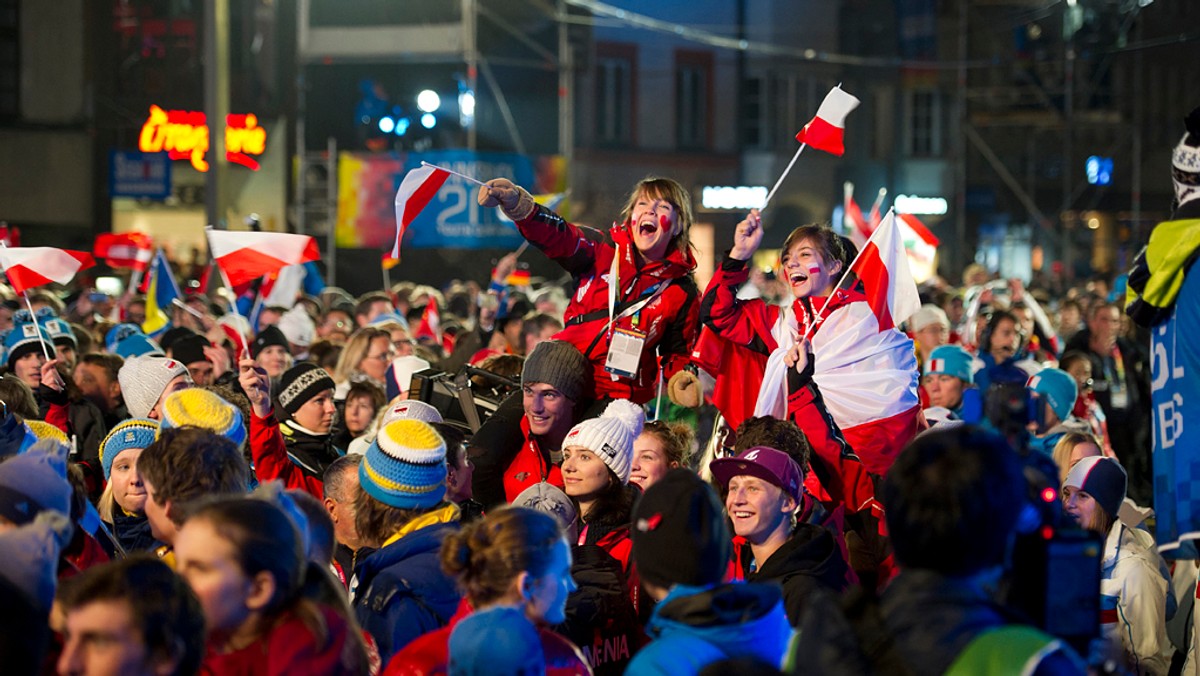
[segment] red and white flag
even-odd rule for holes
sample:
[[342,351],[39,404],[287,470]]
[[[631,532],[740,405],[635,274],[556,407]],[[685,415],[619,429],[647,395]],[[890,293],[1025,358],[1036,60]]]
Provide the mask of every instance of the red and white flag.
[[289,265],[297,265],[321,259],[316,241],[312,236],[269,232],[209,230],[208,234],[211,256],[225,274],[230,284],[235,287],[246,284],[257,278],[274,273]]
[[61,284],[68,284],[79,271],[91,267],[95,264],[93,256],[86,252],[44,247],[0,247],[0,264],[3,268],[10,284],[18,294],[23,294],[28,289],[53,282]]
[[826,96],[818,109],[816,116],[796,135],[796,140],[822,151],[839,156],[844,155],[844,125],[846,116],[858,106],[860,102],[857,98],[847,93],[836,85]]
[[105,259],[106,264],[113,268],[128,268],[144,272],[154,254],[153,239],[147,234],[139,232],[128,232],[126,233],[104,233],[97,236],[94,246],[93,253],[95,257]]
[[428,338],[437,342],[441,342],[440,314],[436,298],[430,294],[428,302],[423,311],[420,323],[413,336],[418,339],[423,338]]
[[912,274],[915,282],[922,283],[934,276],[936,269],[936,256],[939,240],[921,221],[911,214],[898,214],[897,219],[904,247],[907,253]]
[[859,206],[853,198],[853,184],[847,181],[844,185],[844,226],[849,237],[858,248],[864,247],[872,232],[872,228],[864,216]]
[[850,271],[855,273],[863,285],[868,304],[878,321],[878,331],[895,328],[920,308],[919,294],[911,271],[902,236],[894,212],[889,211],[850,267]]
[[447,171],[431,166],[422,166],[408,171],[398,189],[395,199],[395,208],[397,227],[397,233],[391,255],[391,259],[399,259],[401,242],[407,228],[436,195],[450,175]]

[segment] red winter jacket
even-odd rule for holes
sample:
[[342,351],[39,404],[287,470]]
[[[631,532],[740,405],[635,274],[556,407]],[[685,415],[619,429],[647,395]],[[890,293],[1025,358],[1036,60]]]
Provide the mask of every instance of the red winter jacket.
[[528,417],[523,415],[520,419],[520,427],[524,437],[524,441],[516,456],[504,471],[503,480],[506,501],[511,505],[526,488],[543,481],[547,482],[562,490],[566,490],[559,465],[552,463],[539,447],[538,443],[531,435]]
[[[672,248],[663,260],[649,262],[639,267],[628,227],[624,225],[615,226],[606,234],[591,228],[573,225],[544,207],[538,206],[529,217],[516,223],[524,237],[569,272],[578,286],[564,314],[565,328],[553,337],[573,343],[592,363],[597,397],[625,398],[641,405],[654,397],[660,364],[667,380],[687,363],[691,347],[698,333],[698,290],[691,274],[697,265],[691,253]],[[612,261],[618,250],[621,254],[618,266],[618,279],[621,288],[616,301],[616,313],[651,294],[664,282],[664,289],[637,312],[616,321],[614,326],[647,334],[636,377],[632,379],[614,376],[604,369],[612,333],[609,329],[609,292]]]
[[323,481],[306,474],[289,458],[285,441],[276,419],[272,414],[263,419],[251,412],[249,440],[256,477],[261,484],[276,479],[282,480],[288,489],[298,488],[306,491],[319,499],[323,499]]
[[[393,657],[384,671],[384,676],[442,676],[447,673],[449,660],[448,643],[450,635],[457,623],[475,612],[465,597],[447,626],[423,635],[410,643]],[[564,637],[544,626],[539,626],[538,631],[544,653],[547,676],[590,676],[592,671],[579,648]]]
[[344,656],[351,654],[348,642],[352,640],[349,626],[345,619],[327,606],[319,606],[324,621],[327,636],[322,647],[317,644],[317,638],[297,615],[289,613],[270,629],[269,633],[245,648],[228,653],[217,653],[208,648],[199,672],[205,676],[241,675],[290,676],[297,674],[320,674],[330,676],[358,674],[357,665],[348,663]]

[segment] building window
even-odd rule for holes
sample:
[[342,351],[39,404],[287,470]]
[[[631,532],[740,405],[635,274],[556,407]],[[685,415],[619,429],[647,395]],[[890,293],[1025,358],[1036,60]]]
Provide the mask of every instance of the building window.
[[768,142],[766,131],[768,127],[766,97],[767,82],[765,78],[756,76],[747,77],[743,84],[744,90],[742,98],[742,112],[740,116],[742,123],[742,142],[745,147],[759,149],[764,148]]
[[15,122],[19,117],[20,62],[19,57],[20,50],[19,35],[19,0],[0,0],[0,122]]
[[597,44],[597,53],[595,69],[596,85],[595,139],[597,144],[611,146],[632,144],[633,136],[636,49],[634,45],[610,43]]
[[711,52],[703,52],[679,49],[676,53],[676,116],[675,114],[677,147],[681,150],[704,150],[710,147],[712,72],[713,60]]
[[941,154],[941,111],[940,98],[937,92],[932,90],[915,90],[907,93],[907,103],[906,148],[908,156],[919,157],[933,157]]

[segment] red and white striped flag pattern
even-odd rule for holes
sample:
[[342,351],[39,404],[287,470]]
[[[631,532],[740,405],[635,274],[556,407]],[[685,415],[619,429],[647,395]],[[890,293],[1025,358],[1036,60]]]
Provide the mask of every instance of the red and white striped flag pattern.
[[850,267],[850,271],[856,273],[863,285],[867,301],[876,317],[880,331],[895,328],[920,308],[919,294],[909,264],[902,237],[894,212],[889,211]]
[[230,284],[235,287],[243,285],[259,277],[277,272],[288,265],[297,265],[321,259],[316,241],[312,236],[269,232],[208,230],[208,236],[212,258],[225,274]]
[[922,283],[934,276],[936,269],[936,256],[939,240],[921,221],[911,214],[898,214],[897,219],[901,237],[909,262],[914,282]]
[[17,293],[22,294],[28,289],[53,282],[61,284],[68,284],[78,271],[91,267],[95,264],[93,256],[86,252],[44,247],[0,247],[0,264],[3,268],[10,284]]
[[796,135],[796,140],[822,151],[839,156],[844,155],[844,126],[846,116],[858,106],[860,102],[857,98],[847,93],[836,85],[826,96],[818,109],[816,116]]
[[391,255],[391,259],[399,259],[401,242],[407,228],[436,195],[450,175],[447,171],[431,166],[422,166],[408,171],[398,189],[395,199],[395,209],[397,225],[397,233]]
[[113,268],[128,268],[145,272],[154,254],[153,240],[149,235],[139,232],[130,232],[126,233],[104,233],[97,236],[93,250],[94,257],[104,258],[107,265]]

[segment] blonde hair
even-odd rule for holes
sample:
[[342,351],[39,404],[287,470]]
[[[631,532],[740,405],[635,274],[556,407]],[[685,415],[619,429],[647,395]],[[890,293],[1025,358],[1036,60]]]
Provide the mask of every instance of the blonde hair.
[[366,358],[373,340],[379,338],[385,338],[391,344],[390,332],[374,327],[363,327],[353,333],[340,354],[334,370],[333,378],[335,382],[339,384],[349,381],[354,375],[361,373],[360,364]]
[[1059,485],[1061,486],[1070,470],[1070,457],[1077,446],[1086,443],[1094,444],[1099,450],[1101,446],[1099,440],[1092,434],[1076,432],[1070,432],[1063,435],[1056,444],[1052,452],[1052,457],[1059,471]]

